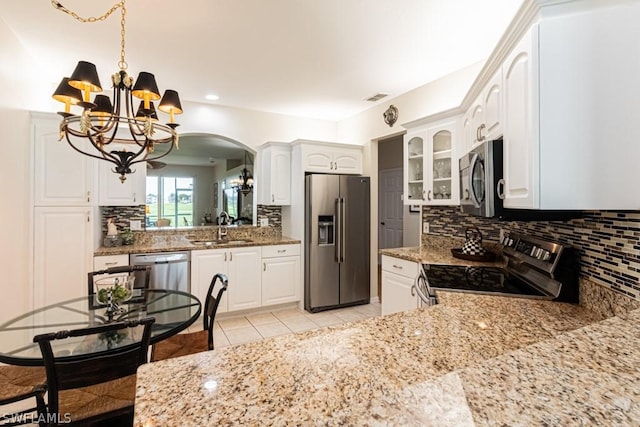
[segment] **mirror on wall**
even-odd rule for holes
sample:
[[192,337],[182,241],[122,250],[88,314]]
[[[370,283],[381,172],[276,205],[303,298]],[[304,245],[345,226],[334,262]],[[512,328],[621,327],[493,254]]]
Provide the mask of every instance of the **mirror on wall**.
[[[147,164],[146,207],[146,228],[163,227],[177,228],[218,224],[221,213],[226,212],[229,217],[228,224],[255,225],[255,190],[243,193],[233,186],[245,167],[250,174],[255,175],[253,163],[254,151],[234,140],[214,134],[182,134],[179,141],[179,149],[174,148],[167,156]],[[168,149],[166,147],[157,147],[156,150]]]

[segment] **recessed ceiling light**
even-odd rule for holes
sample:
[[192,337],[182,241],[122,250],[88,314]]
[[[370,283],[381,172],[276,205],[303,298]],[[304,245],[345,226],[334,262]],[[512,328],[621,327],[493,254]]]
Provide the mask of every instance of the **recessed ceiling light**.
[[215,101],[219,99],[219,96],[218,96],[214,94],[209,94],[205,96],[205,100],[206,99],[210,101]]

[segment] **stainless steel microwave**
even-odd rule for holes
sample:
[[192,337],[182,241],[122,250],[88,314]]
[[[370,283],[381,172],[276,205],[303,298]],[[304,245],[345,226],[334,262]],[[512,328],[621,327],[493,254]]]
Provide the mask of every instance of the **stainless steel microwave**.
[[472,215],[487,217],[499,216],[502,210],[502,200],[498,193],[498,183],[503,179],[503,139],[498,139],[484,142],[462,157],[459,162],[461,210]]

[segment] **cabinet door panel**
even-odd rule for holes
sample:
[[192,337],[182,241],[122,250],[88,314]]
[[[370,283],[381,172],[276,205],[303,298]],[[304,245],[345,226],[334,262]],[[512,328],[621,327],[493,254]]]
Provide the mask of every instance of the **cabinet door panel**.
[[298,301],[299,299],[300,256],[291,256],[289,257],[280,257],[263,259],[262,282],[262,306],[268,305],[279,304]]
[[90,206],[93,201],[94,164],[96,160],[75,151],[65,140],[59,141],[59,121],[51,119],[39,119],[34,121],[32,126],[34,150],[34,192],[36,206]]
[[290,196],[291,176],[290,172],[291,164],[291,156],[290,151],[284,151],[276,151],[271,154],[270,193],[270,204],[279,205],[288,205],[291,203]]
[[333,159],[335,167],[334,168],[337,173],[354,174],[362,174],[362,154],[360,150],[356,149],[345,149],[343,150],[334,150]]
[[501,72],[498,72],[497,76],[490,82],[484,94],[485,118],[485,127],[484,134],[488,140],[494,139],[500,135],[502,126],[501,115]]
[[324,150],[317,148],[305,150],[304,157],[304,170],[311,172],[332,172],[332,167],[333,157],[331,151],[327,150]]
[[537,171],[535,170],[536,156],[532,123],[533,94],[532,85],[533,74],[532,55],[532,35],[530,31],[516,47],[505,63],[503,70],[505,97],[504,155],[504,165],[505,195],[504,206],[512,208],[536,208],[535,204],[534,183],[537,178]]
[[140,163],[133,166],[134,173],[127,175],[125,181],[121,182],[118,175],[112,171],[113,165],[107,162],[99,162],[99,180],[100,206],[132,206],[145,204],[146,182],[146,163]]
[[417,295],[412,295],[413,278],[406,277],[383,270],[382,276],[381,314],[384,315],[410,310],[418,307],[418,299]]
[[78,208],[70,207],[36,207],[34,213],[34,304],[35,308],[65,300],[80,297],[87,294],[87,273],[92,270],[93,258],[92,231],[93,217],[91,210],[83,207]]
[[229,282],[228,297],[229,311],[241,310],[251,308],[260,307],[262,299],[261,294],[261,254],[259,247],[241,248],[229,250]]
[[[218,273],[228,274],[228,267],[227,263],[228,255],[226,250],[207,250],[203,251],[191,251],[191,292],[198,297],[204,308],[204,304],[210,283],[214,275]],[[218,313],[224,312],[228,311],[227,292],[224,292],[218,307]]]

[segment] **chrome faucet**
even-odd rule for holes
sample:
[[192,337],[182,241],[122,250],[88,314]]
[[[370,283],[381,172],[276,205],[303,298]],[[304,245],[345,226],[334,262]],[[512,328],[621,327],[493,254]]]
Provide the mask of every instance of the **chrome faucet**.
[[222,225],[218,225],[217,232],[218,240],[222,240],[223,238],[227,236],[227,227]]
[[218,222],[219,225],[227,225],[229,222],[230,218],[228,214],[224,211],[222,211],[219,216],[218,219],[219,219]]

